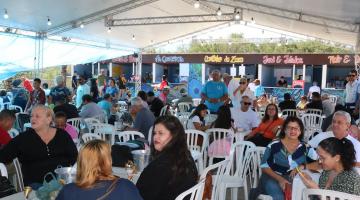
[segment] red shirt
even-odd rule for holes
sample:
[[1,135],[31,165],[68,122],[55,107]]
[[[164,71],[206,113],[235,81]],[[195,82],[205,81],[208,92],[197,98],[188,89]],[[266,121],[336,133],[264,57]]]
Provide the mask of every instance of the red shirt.
[[7,131],[6,131],[1,128],[0,129],[0,145],[2,146],[8,144],[11,140],[12,139]]
[[26,78],[23,82],[23,85],[24,87],[29,93],[33,91],[33,88],[31,82],[27,79]]

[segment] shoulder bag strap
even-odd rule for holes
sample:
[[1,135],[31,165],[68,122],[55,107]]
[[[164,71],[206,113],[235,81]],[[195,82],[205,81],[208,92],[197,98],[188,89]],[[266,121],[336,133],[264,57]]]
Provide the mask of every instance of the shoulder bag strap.
[[111,193],[115,188],[117,183],[119,179],[120,178],[116,178],[108,188],[106,191],[106,193],[100,197],[99,197],[95,200],[105,200]]

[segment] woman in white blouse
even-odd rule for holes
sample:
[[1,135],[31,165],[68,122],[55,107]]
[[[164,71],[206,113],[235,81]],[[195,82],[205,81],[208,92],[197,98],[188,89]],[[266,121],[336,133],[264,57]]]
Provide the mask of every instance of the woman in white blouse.
[[190,116],[188,122],[187,120],[186,128],[189,129],[194,129],[202,131],[204,131],[211,127],[209,126],[211,125],[205,125],[205,118],[207,114],[207,106],[204,104],[199,104],[195,109],[193,113]]

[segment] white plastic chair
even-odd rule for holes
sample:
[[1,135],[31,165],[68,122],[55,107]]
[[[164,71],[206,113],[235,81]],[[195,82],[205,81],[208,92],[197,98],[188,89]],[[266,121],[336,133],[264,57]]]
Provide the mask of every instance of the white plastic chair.
[[204,119],[207,125],[208,124],[209,124],[213,122],[217,119],[217,115],[215,114],[207,114]]
[[313,114],[322,115],[322,110],[318,109],[306,109],[305,112],[305,114]]
[[23,112],[23,111],[22,107],[15,105],[9,105],[8,109],[11,110],[15,110],[19,112]]
[[282,115],[285,116],[285,115],[288,116],[294,116],[298,117],[299,115],[297,110],[295,109],[286,109],[282,111]]
[[[187,129],[189,130],[185,130],[186,137],[188,148],[191,152],[192,151],[193,158],[196,162],[197,161],[198,166],[198,170],[200,174],[201,174],[203,170],[205,165],[206,165],[205,160],[206,158],[205,151],[208,146],[208,135],[204,132],[197,130],[191,129]],[[201,146],[198,145],[198,142],[199,136],[202,136],[203,140]]]
[[201,102],[201,98],[193,98],[193,104],[195,107],[199,105]]
[[88,129],[88,130],[91,134],[91,130],[92,132],[94,128],[93,125],[95,123],[101,123],[100,120],[93,118],[85,118],[84,121],[85,124]]
[[97,135],[98,134],[89,133],[85,133],[82,135],[82,139],[84,143],[86,143],[92,140],[98,139],[100,140],[102,139],[101,136]]
[[92,125],[94,129],[94,134],[96,134],[100,136],[102,140],[107,141],[108,141],[110,145],[113,145],[114,143],[114,136],[116,132],[115,127],[113,125],[104,123],[95,123]]
[[205,185],[205,179],[201,179],[196,185],[177,196],[175,200],[182,200],[186,199],[191,200],[202,200],[203,193]]
[[209,172],[212,176],[212,189],[211,200],[225,199],[226,194],[221,193],[221,190],[220,185],[224,176],[226,170],[227,164],[228,166],[229,160],[227,159],[224,160],[215,164],[211,165],[204,169],[202,173],[201,174],[200,179],[206,179],[206,176]]
[[148,136],[149,147],[151,145],[153,133],[153,126],[152,125],[149,129]]
[[16,180],[18,191],[18,192],[22,192],[24,189],[24,185],[22,172],[20,163],[17,157],[13,160],[13,164],[15,168],[16,172]]
[[0,163],[0,168],[1,176],[8,178],[8,173],[6,167],[3,163]]
[[244,199],[248,199],[248,193],[247,176],[250,168],[254,169],[254,166],[251,166],[254,164],[253,160],[256,156],[255,151],[256,153],[255,146],[252,142],[245,141],[241,141],[233,144],[230,151],[229,160],[230,160],[228,165],[223,179],[222,178],[221,190],[223,194],[226,194],[226,189],[231,187],[231,199],[237,199],[238,189],[240,187],[244,187]]
[[189,112],[191,107],[191,102],[182,102],[178,104],[178,112],[182,113],[183,112]]
[[318,114],[309,114],[305,113],[307,114],[303,114],[301,119],[303,123],[305,128],[304,141],[306,141],[306,142],[312,137],[315,132],[321,132],[322,130],[321,128],[323,120],[322,116]]
[[18,134],[19,136],[19,131],[17,129],[13,128],[11,128],[8,132],[11,138],[15,138]]
[[163,106],[161,110],[159,115],[162,116],[166,115],[167,114],[168,106],[169,105],[164,105],[166,106]]
[[[260,167],[261,163],[261,160],[265,152],[266,148],[267,147],[263,147],[257,146],[256,147],[249,150],[250,151],[254,151],[254,154],[252,166],[254,167],[252,171],[252,175],[250,179],[251,183],[251,187],[253,188],[257,187],[258,183],[259,180],[262,174],[262,171]],[[253,154],[252,152],[251,154]]]
[[145,138],[145,137],[141,132],[135,131],[123,131],[121,132],[117,131],[114,135],[114,141],[116,142],[120,141],[118,142],[126,142],[130,140],[135,140],[137,138]]
[[4,109],[10,109],[8,108],[12,105],[11,102],[6,102],[8,103],[4,103],[0,104],[0,111]]
[[107,125],[108,121],[108,120],[106,112],[103,110],[103,113],[93,117],[91,117],[97,119],[102,123],[106,123]]
[[71,118],[67,120],[67,123],[71,124],[72,126],[76,128],[77,132],[80,133],[82,122],[83,119],[81,118]]
[[355,195],[337,191],[332,190],[314,189],[307,189],[307,188],[303,190],[303,195],[302,200],[309,200],[314,198],[315,196],[322,200],[328,200],[326,199],[335,200],[360,200],[360,196]]
[[334,104],[338,103],[337,102],[338,97],[334,95],[330,95],[328,96],[330,101]]
[[[225,158],[229,155],[226,153],[225,154],[227,147],[228,143],[223,141],[225,140],[228,141],[232,144],[234,140],[234,134],[232,130],[230,129],[229,129],[214,128],[206,130],[207,135],[208,133],[209,140],[213,139],[214,145],[216,144],[220,146],[215,147],[221,152],[214,153],[211,157],[209,154],[209,165],[213,164],[213,159],[216,158]],[[209,144],[209,146],[210,148],[211,144]]]

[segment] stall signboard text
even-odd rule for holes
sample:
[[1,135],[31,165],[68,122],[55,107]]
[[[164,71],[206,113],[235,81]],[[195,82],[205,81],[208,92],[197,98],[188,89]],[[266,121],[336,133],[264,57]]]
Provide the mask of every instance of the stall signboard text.
[[[333,56],[328,56],[329,63],[332,64],[347,64],[351,62],[352,62],[352,57],[349,55],[331,55]],[[355,58],[356,60],[356,57]]]
[[262,63],[265,64],[304,64],[304,60],[302,57],[294,55],[265,55],[264,54]]
[[182,56],[166,56],[156,55],[155,59],[155,63],[184,63],[185,60],[184,59]]
[[244,57],[240,56],[232,55],[205,55],[204,58],[204,62],[207,63],[228,63],[233,64],[244,63]]

